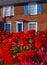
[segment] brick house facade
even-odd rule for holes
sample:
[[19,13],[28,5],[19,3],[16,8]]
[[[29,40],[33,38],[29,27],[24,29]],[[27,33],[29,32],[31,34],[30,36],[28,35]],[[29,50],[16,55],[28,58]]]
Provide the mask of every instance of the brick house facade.
[[[6,3],[4,3],[0,5],[0,30],[5,30],[9,32],[19,32],[19,31],[24,31],[24,32],[34,28],[33,29],[37,31],[42,31],[43,29],[47,29],[47,3],[43,0],[42,1],[39,0],[38,2],[37,0],[33,0],[33,2],[32,1],[31,2],[29,2],[30,0],[28,0],[25,2],[24,1],[19,2],[19,1],[18,2],[16,1],[16,3],[12,3],[10,2],[10,3],[8,3],[5,1]],[[8,0],[9,1],[9,0]],[[12,1],[13,1],[13,0]],[[7,3],[7,4],[6,3]]]

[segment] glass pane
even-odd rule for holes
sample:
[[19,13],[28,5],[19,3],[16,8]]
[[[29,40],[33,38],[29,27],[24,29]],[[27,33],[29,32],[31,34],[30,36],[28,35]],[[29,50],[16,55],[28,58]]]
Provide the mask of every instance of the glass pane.
[[33,30],[31,29],[36,30],[36,24],[29,24],[29,30]]
[[11,8],[10,15],[13,16],[14,16],[14,6],[11,6]]
[[10,32],[10,24],[5,24],[5,30],[8,32]]
[[10,11],[11,7],[7,7],[6,10],[6,16],[10,16]]
[[28,11],[29,15],[32,15],[37,14],[37,4],[29,4],[28,7]]

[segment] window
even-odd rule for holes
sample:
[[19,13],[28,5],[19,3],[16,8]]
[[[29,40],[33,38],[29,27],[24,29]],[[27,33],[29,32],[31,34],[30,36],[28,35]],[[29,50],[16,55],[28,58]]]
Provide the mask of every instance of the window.
[[14,6],[4,6],[3,9],[3,17],[10,16],[14,16]]
[[36,30],[37,32],[37,22],[29,22],[28,25],[28,30]]
[[42,14],[42,3],[30,3],[28,4],[24,4],[24,15],[35,15]]
[[8,32],[11,32],[11,23],[4,23],[4,30]]
[[37,4],[28,4],[28,14],[31,15],[37,15]]
[[23,30],[23,22],[16,22],[16,31],[18,32],[22,32]]

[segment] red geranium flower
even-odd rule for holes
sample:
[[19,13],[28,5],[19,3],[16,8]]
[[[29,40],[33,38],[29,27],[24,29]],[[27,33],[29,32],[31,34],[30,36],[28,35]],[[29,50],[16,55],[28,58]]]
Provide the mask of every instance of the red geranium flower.
[[18,61],[22,61],[24,58],[24,57],[23,53],[20,53],[20,55],[19,53],[17,57]]
[[0,46],[0,59],[3,55],[3,49],[1,45]]
[[39,49],[39,47],[40,49],[43,45],[41,41],[38,41],[34,43],[35,48]]

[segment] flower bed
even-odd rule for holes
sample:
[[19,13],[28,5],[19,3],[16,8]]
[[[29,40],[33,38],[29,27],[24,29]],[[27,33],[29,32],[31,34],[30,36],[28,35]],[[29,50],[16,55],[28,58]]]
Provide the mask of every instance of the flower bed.
[[12,31],[12,33],[3,31],[0,31],[0,65],[47,65],[47,30],[45,30],[42,32],[35,32],[34,30],[30,30],[30,31],[24,33],[24,32],[13,33]]

